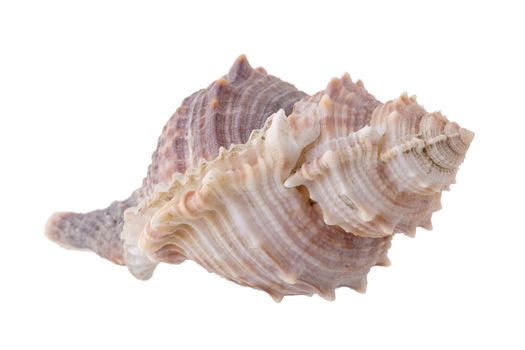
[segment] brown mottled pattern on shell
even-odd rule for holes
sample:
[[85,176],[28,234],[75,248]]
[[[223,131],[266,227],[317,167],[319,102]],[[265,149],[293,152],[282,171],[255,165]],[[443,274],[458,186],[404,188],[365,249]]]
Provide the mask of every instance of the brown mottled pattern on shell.
[[298,90],[294,86],[266,73],[263,69],[252,69],[245,56],[240,56],[226,75],[209,86],[187,97],[165,126],[153,157],[144,186],[147,193],[151,193],[155,185],[162,183],[169,183],[174,172],[184,173],[186,169],[197,166],[199,161],[214,159],[218,154],[220,147],[228,148],[231,144],[241,144],[246,142],[252,130],[261,128],[268,117],[281,108],[288,115],[297,101],[307,95]]

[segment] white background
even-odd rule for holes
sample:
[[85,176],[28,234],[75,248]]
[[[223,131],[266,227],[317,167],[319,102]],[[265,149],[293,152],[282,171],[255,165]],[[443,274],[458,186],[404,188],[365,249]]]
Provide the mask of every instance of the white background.
[[[1,1],[0,6],[0,148],[1,156],[0,349],[52,348],[57,349],[132,349],[248,348],[261,349],[301,348],[344,349],[523,349],[525,253],[523,169],[524,107],[524,11],[515,2],[471,3],[373,2],[353,3],[346,1],[232,3],[224,1],[202,2],[72,1]],[[88,211],[125,197],[141,183],[161,129],[183,98],[223,75],[240,53],[245,53],[253,66],[260,66],[310,94],[323,89],[331,77],[347,72],[355,79],[362,79],[370,92],[383,102],[407,91],[429,110],[442,110],[446,116],[477,134],[451,192],[443,195],[443,209],[434,215],[434,231],[419,230],[415,239],[397,235],[389,254],[393,266],[371,270],[367,294],[339,288],[335,303],[316,297],[287,297],[279,305],[264,293],[230,283],[190,262],[178,266],[160,265],[150,282],[137,281],[124,269],[89,253],[63,250],[42,235],[47,217],[56,210]]]

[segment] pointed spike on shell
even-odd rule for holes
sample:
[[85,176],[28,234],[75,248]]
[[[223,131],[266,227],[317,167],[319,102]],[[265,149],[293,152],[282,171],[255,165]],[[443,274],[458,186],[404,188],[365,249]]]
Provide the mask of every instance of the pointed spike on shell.
[[417,234],[417,232],[415,229],[414,231],[410,230],[410,231],[403,232],[404,235],[410,238],[415,238]]
[[350,287],[359,293],[363,294],[366,293],[367,285],[367,279],[365,275],[364,277],[357,281],[351,284]]
[[336,297],[335,289],[328,287],[330,288],[325,288],[319,291],[318,294],[320,297],[328,301],[335,301]]
[[273,300],[274,302],[279,303],[281,302],[285,295],[274,290],[267,289],[263,289]]
[[218,79],[213,83],[210,91],[210,95],[211,101],[216,100],[220,100],[221,98],[221,94],[224,94],[227,90],[227,88],[229,85],[228,81],[224,78],[219,78],[221,79]]
[[220,78],[215,81],[215,87],[220,88],[218,89],[223,88],[228,85],[228,81],[224,78]]
[[350,74],[347,72],[346,72],[342,75],[341,79],[344,83],[348,82],[352,83],[352,80]]
[[228,80],[232,82],[233,82],[243,77],[247,77],[253,70],[253,69],[249,63],[246,56],[243,54],[241,54],[234,63],[229,72],[227,75]]
[[403,233],[407,236],[412,238],[415,237],[416,233],[416,226],[412,226],[405,228],[403,231]]
[[327,114],[331,113],[333,109],[333,102],[329,95],[325,94],[324,94],[321,99],[319,103],[320,106],[322,111]]
[[227,95],[230,89],[230,85],[228,81],[223,77],[216,80],[212,85],[210,91],[210,95],[209,95],[211,107],[213,108],[213,103],[216,99],[217,101],[217,107],[219,103],[223,98],[223,96]]
[[293,174],[286,180],[285,179],[284,186],[288,188],[292,188],[297,187],[303,185],[304,181],[302,176],[297,172]]
[[391,261],[385,253],[385,256],[381,258],[381,259],[376,262],[375,266],[380,266],[387,267],[391,265]]
[[420,225],[420,227],[424,228],[424,229],[429,231],[433,230],[433,226],[431,221],[430,220]]
[[471,131],[467,129],[459,127],[458,132],[460,136],[461,141],[466,145],[470,145],[470,144],[473,140],[475,136],[475,134]]
[[406,91],[402,93],[397,100],[396,106],[401,106],[402,104],[407,105],[411,103],[412,102],[411,98],[408,97],[408,93]]
[[325,91],[326,91],[326,94],[331,95],[333,95],[338,94],[342,86],[342,82],[341,79],[337,78],[333,77],[335,78],[332,78],[327,87]]

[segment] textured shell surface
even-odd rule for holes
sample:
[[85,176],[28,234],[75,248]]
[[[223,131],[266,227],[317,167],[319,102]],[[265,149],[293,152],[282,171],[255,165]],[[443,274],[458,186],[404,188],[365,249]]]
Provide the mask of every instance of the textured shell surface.
[[126,200],[112,203],[108,208],[83,214],[55,213],[46,225],[46,235],[64,247],[90,250],[116,263],[125,265],[139,279],[150,278],[159,262],[177,264],[189,259],[195,261],[206,269],[236,283],[265,291],[278,301],[285,295],[319,295],[329,300],[335,299],[335,289],[344,285],[364,293],[367,283],[366,275],[374,265],[389,265],[387,253],[394,233],[414,234],[417,227],[431,229],[431,213],[441,208],[440,194],[452,184],[474,134],[449,121],[439,112],[429,113],[412,98],[405,94],[383,104],[366,91],[361,81],[353,82],[348,74],[331,80],[325,90],[309,96],[259,68],[253,69],[244,56],[240,56],[226,75],[185,99],[164,128],[143,185]]

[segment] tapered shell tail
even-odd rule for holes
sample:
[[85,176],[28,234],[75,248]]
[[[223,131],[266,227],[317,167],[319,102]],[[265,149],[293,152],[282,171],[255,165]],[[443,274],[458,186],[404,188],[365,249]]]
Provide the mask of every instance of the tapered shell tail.
[[86,213],[58,212],[52,215],[48,220],[45,230],[45,235],[51,240],[63,247],[70,249],[89,250],[117,264],[124,265],[125,261],[123,255],[123,243],[120,237],[124,222],[123,215],[125,210],[137,202],[133,196],[125,201],[116,201],[106,208]]

